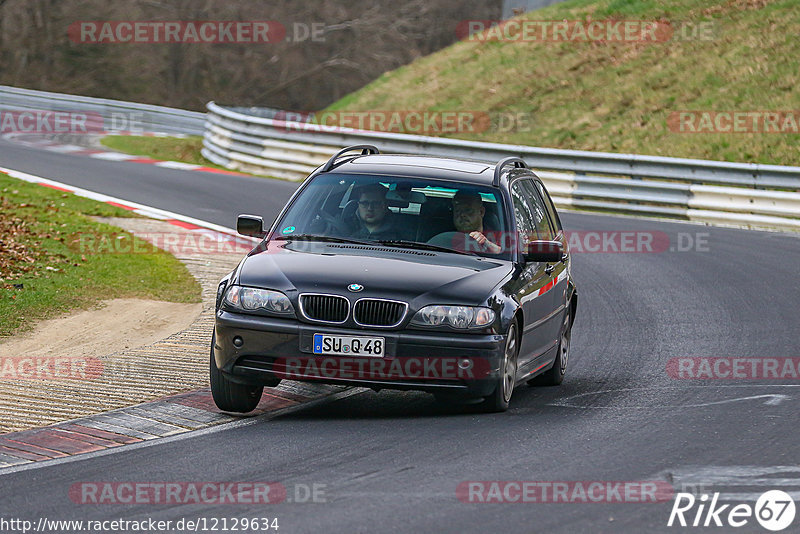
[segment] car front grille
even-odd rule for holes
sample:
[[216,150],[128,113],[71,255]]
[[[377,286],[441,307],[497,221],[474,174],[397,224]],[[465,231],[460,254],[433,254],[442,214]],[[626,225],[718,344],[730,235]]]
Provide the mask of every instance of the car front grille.
[[334,323],[341,323],[346,320],[349,312],[349,302],[345,297],[333,295],[307,294],[300,297],[301,308],[304,315],[309,319],[319,321]]
[[354,308],[354,318],[357,323],[363,326],[375,326],[388,327],[397,325],[401,322],[405,314],[407,307],[405,303],[401,302],[377,299],[362,299],[357,302]]

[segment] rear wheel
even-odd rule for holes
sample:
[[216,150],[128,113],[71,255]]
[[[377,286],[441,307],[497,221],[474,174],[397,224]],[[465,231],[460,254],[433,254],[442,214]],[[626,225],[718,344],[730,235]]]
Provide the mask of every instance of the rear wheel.
[[210,380],[212,395],[215,403],[220,410],[231,412],[249,412],[256,408],[261,398],[263,391],[263,386],[254,386],[241,384],[233,382],[226,378],[222,372],[218,369],[215,361],[213,349],[216,337],[212,336],[210,363]]
[[481,406],[485,412],[503,412],[508,409],[510,400],[516,383],[517,367],[518,345],[517,327],[516,322],[512,322],[508,330],[506,338],[506,343],[498,377],[496,381],[496,386],[493,394],[485,398]]
[[533,386],[555,386],[561,384],[565,375],[569,359],[571,331],[570,316],[570,306],[565,313],[558,346],[557,349],[557,355],[552,367],[544,373],[531,379],[527,383]]

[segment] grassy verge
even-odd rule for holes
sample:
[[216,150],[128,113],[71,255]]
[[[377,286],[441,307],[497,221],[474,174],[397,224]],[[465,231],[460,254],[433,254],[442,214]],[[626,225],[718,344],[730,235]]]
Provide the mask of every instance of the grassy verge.
[[[131,216],[130,212],[113,206],[15,179],[0,173],[0,337],[29,329],[35,321],[52,317],[71,310],[88,308],[110,298],[134,297],[176,302],[200,302],[200,286],[181,262],[169,254],[161,252],[97,254],[81,253],[81,248],[75,245],[77,236],[120,233],[119,229],[93,221],[89,216]],[[141,241],[141,250],[148,250]]]
[[155,159],[167,161],[176,161],[205,166],[225,170],[230,170],[213,163],[203,157],[201,153],[202,146],[202,136],[190,136],[185,138],[165,137],[110,135],[101,139],[101,143],[110,149],[129,154],[148,157]]
[[[369,85],[331,105],[330,111],[415,111],[474,110],[505,118],[505,129],[494,126],[479,132],[458,132],[450,136],[467,139],[547,147],[791,165],[796,165],[800,133],[682,133],[667,122],[680,111],[790,111],[798,109],[797,88],[800,82],[800,11],[795,0],[570,0],[520,17],[532,21],[583,20],[619,20],[670,21],[675,32],[667,42],[644,43],[560,41],[463,41],[380,77]],[[524,117],[522,127],[510,127],[510,118]],[[432,135],[436,132],[408,132]]]

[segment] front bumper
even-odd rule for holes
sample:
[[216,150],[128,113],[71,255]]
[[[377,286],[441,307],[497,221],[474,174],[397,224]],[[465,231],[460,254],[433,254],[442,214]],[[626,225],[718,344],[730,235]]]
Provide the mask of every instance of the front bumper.
[[[381,389],[419,390],[433,392],[449,392],[474,396],[487,396],[494,390],[505,345],[505,337],[501,335],[439,332],[415,330],[355,329],[305,323],[294,320],[241,314],[220,310],[216,314],[213,354],[217,366],[231,381],[256,385],[274,385],[280,379],[359,386]],[[350,336],[384,337],[386,345],[384,357],[380,358],[314,355],[312,351],[314,333]]]

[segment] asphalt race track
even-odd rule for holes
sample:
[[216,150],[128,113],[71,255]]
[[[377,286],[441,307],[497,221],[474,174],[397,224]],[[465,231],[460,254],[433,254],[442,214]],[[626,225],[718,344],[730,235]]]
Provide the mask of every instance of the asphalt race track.
[[[580,296],[568,375],[561,388],[518,387],[506,414],[483,415],[464,407],[440,407],[425,393],[367,392],[269,421],[259,420],[165,440],[0,475],[0,516],[33,519],[146,519],[278,517],[281,534],[343,532],[629,532],[698,530],[667,526],[674,498],[654,503],[474,503],[460,501],[455,491],[463,481],[666,481],[674,488],[721,492],[721,502],[754,504],[753,495],[780,488],[798,499],[800,442],[797,438],[799,380],[673,379],[666,370],[669,359],[692,357],[761,358],[799,357],[800,241],[794,236],[632,218],[563,212],[564,227],[571,231],[656,232],[668,235],[673,249],[694,241],[690,251],[619,253],[574,253],[573,269]],[[296,185],[283,181],[163,169],[148,165],[106,161],[35,150],[0,140],[0,165],[234,228],[237,213],[261,214],[270,222]],[[280,482],[287,488],[287,501],[273,504],[76,504],[69,496],[70,487],[80,482],[203,482],[207,481]],[[306,489],[317,485],[317,502],[305,502]],[[753,519],[740,532],[764,532]]]

